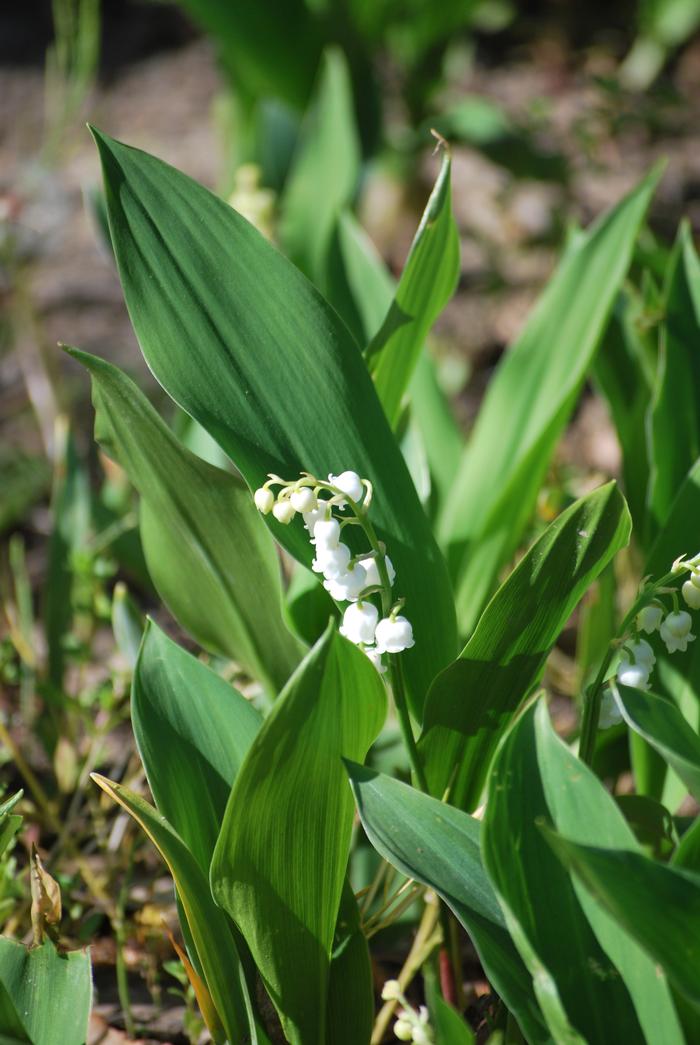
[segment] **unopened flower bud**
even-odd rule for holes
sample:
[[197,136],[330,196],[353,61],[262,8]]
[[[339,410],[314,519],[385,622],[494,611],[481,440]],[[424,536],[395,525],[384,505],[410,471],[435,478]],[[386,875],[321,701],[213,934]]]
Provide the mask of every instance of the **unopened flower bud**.
[[639,664],[635,664],[621,663],[617,670],[617,680],[622,685],[644,690],[649,689],[649,676],[650,668],[645,665]]
[[272,510],[273,514],[277,521],[285,525],[289,524],[293,519],[296,513],[294,508],[288,499],[275,502]]
[[392,979],[385,982],[381,993],[381,997],[383,1001],[399,1000],[401,996],[401,988],[398,980]]
[[301,487],[291,493],[290,500],[296,511],[305,514],[311,512],[316,506],[317,501],[312,489],[308,487]]
[[376,641],[377,647],[380,651],[395,654],[414,646],[414,642],[411,623],[404,617],[399,615],[394,618],[389,617],[381,620],[377,626],[376,635]]
[[638,628],[648,634],[652,633],[658,629],[661,623],[663,616],[663,611],[662,607],[655,605],[648,605],[641,610],[637,616],[636,622]]
[[395,1022],[393,1030],[395,1036],[398,1040],[408,1042],[412,1041],[413,1035],[413,1026],[411,1022],[400,1018]]
[[414,1025],[412,1033],[412,1042],[416,1045],[433,1045],[433,1038],[428,1027],[424,1025]]
[[343,635],[351,641],[357,644],[373,644],[378,618],[378,610],[372,603],[360,601],[349,605],[344,613],[342,626],[340,630]]
[[261,487],[254,492],[254,502],[257,509],[263,514],[267,514],[272,510],[275,503],[275,498],[273,493],[269,488]]
[[335,487],[356,503],[362,499],[363,487],[360,476],[354,471],[347,470],[337,475],[330,474],[328,478],[329,483]]
[[689,607],[695,610],[700,609],[700,586],[697,586],[691,576],[691,579],[684,582],[681,589],[684,600]]

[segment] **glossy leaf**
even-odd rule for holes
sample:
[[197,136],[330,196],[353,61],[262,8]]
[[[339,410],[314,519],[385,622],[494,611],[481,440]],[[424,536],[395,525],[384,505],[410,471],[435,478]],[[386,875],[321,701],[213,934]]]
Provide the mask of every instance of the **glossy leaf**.
[[347,877],[343,889],[331,958],[327,1012],[327,1045],[362,1045],[370,1040],[374,1018],[374,999],[372,971],[368,942],[361,928],[358,904]]
[[133,817],[158,850],[173,878],[209,992],[226,1035],[230,1041],[250,1042],[250,1000],[231,928],[212,898],[206,875],[177,832],[155,808],[131,790],[94,772],[91,778]]
[[660,344],[659,370],[650,418],[651,475],[649,493],[649,509],[652,520],[657,527],[664,523],[689,469],[700,456],[700,352],[697,347],[700,337],[700,261],[695,250],[689,226],[685,222],[681,227],[677,243],[671,256],[666,299],[666,309]]
[[[453,657],[456,649],[454,608],[445,566],[357,347],[345,325],[294,266],[274,250],[245,220],[206,190],[158,160],[99,135],[98,139],[106,185],[111,228],[129,312],[148,364],[172,397],[210,431],[233,459],[251,488],[257,488],[270,470],[287,478],[306,470],[322,476],[350,467],[374,482],[373,520],[397,570],[396,591],[405,597],[417,644],[403,658],[414,711],[419,716],[427,687],[437,671]],[[266,517],[277,539],[308,567],[312,550],[300,519],[285,527]]]
[[460,811],[418,791],[408,785],[365,767],[346,762],[362,823],[374,848],[404,874],[436,890],[452,909],[470,935],[491,983],[517,1018],[529,1041],[542,1042],[549,1040],[531,986],[530,978],[509,936],[492,886],[483,868],[480,849],[480,822]]
[[424,760],[431,792],[439,797],[450,786],[450,803],[470,809],[478,803],[489,765],[499,739],[515,712],[539,681],[549,653],[580,597],[630,537],[630,520],[626,505],[614,482],[593,491],[563,512],[534,544],[491,601],[460,658],[438,676],[428,695],[419,747]]
[[352,202],[359,176],[360,148],[355,122],[351,81],[343,51],[329,48],[324,54],[313,99],[302,126],[299,144],[292,165],[282,203],[280,235],[286,253],[319,288],[325,288],[327,253],[338,214]]
[[204,646],[228,655],[275,693],[284,683],[302,656],[303,646],[290,633],[282,617],[282,590],[276,551],[243,482],[210,465],[183,448],[130,378],[107,362],[73,349],[69,351],[90,371],[94,385],[97,439],[123,466],[142,496],[141,529],[146,560],[156,587],[173,614]]
[[[211,868],[212,888],[218,903],[230,914],[244,936],[281,1019],[286,1037],[292,1044],[323,1045],[326,1032],[326,1003],[331,955],[349,850],[354,806],[340,756],[362,760],[384,721],[386,702],[383,684],[366,656],[335,632],[332,623],[290,680],[256,738],[234,784]],[[363,1018],[346,1005],[345,1021]]]
[[[533,715],[538,770],[549,814],[558,831],[584,844],[592,843],[641,852],[641,847],[620,809],[592,771],[585,766],[556,735],[550,722],[544,702],[540,701]],[[646,1040],[651,1045],[659,1041],[682,1045],[683,1037],[668,986],[655,964],[631,937],[620,930],[618,925],[592,901],[585,890],[576,887],[578,901],[599,943],[618,971],[629,993]],[[529,739],[533,735],[524,724],[523,731]],[[552,972],[558,980],[559,971],[555,968]],[[533,878],[530,888],[538,888]]]
[[538,490],[557,441],[569,417],[629,265],[633,244],[659,175],[656,170],[582,238],[580,242],[568,250],[522,332],[507,354],[490,384],[462,462],[452,495],[442,515],[439,531],[455,581],[459,624],[463,633],[470,634],[493,587],[498,570],[515,549],[534,506]]
[[546,833],[547,840],[559,859],[573,871],[592,895],[665,971],[671,981],[696,1007],[700,1007],[700,876],[689,871],[655,862],[636,852],[615,850],[578,844],[550,831]]
[[[0,1036],[3,1042],[28,1041],[35,1045],[84,1045],[87,1039],[88,1021],[92,999],[92,979],[89,953],[84,950],[60,953],[49,939],[39,947],[27,948],[22,943],[0,936]],[[18,1020],[26,1036],[22,1038]]]
[[620,685],[618,704],[625,720],[631,728],[646,740],[676,772],[696,800],[700,800],[700,738],[688,723],[675,703],[668,698]]
[[[576,801],[585,804],[597,800],[582,766],[578,778],[585,791],[582,798],[562,774],[545,776],[547,755],[543,752],[541,716],[547,715],[542,705],[537,729],[535,706],[525,712],[504,739],[492,769],[483,832],[484,863],[504,909],[512,936],[532,975],[534,988],[554,1040],[570,1040],[572,1031],[590,1045],[608,1042],[611,1026],[620,1041],[644,1041],[642,1031],[630,993],[606,950],[615,934],[597,922],[594,931],[570,878],[549,848],[538,827],[538,822],[574,818],[577,814]],[[623,818],[613,806],[618,828],[625,830]],[[580,827],[583,832],[597,829],[595,821]],[[610,823],[600,829],[610,830]]]
[[261,725],[261,717],[249,702],[222,678],[172,641],[153,622],[149,622],[141,647],[133,679],[131,711],[135,738],[157,808],[169,822],[207,875],[231,788],[242,763]]
[[400,416],[401,404],[430,328],[454,292],[460,274],[460,256],[459,237],[451,206],[450,154],[446,152],[443,158],[441,170],[417,231],[399,281],[392,303],[381,327],[368,346],[367,356],[378,394],[392,427],[396,429]]

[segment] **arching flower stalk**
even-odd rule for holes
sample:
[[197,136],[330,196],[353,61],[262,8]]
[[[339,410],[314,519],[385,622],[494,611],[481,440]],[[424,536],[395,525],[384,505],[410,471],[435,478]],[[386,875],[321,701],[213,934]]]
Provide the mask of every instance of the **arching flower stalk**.
[[696,637],[692,632],[692,616],[680,607],[678,584],[683,576],[690,575],[680,586],[681,596],[690,609],[700,609],[700,553],[691,559],[681,556],[673,563],[670,571],[657,581],[645,579],[637,599],[626,616],[602,663],[595,681],[589,688],[584,706],[579,753],[583,761],[591,761],[597,728],[609,728],[623,720],[615,695],[617,684],[644,690],[651,689],[650,679],[656,660],[652,646],[641,636],[658,632],[669,653],[684,652]]
[[[321,480],[309,472],[302,472],[299,478],[287,481],[272,473],[254,495],[255,506],[264,514],[272,513],[279,523],[287,526],[300,514],[314,550],[312,570],[322,576],[324,586],[335,602],[344,608],[340,632],[364,652],[380,674],[385,675],[389,666],[391,686],[401,727],[418,784],[427,790],[408,710],[398,655],[415,644],[411,622],[401,612],[405,600],[395,598],[392,589],[397,577],[393,565],[369,518],[373,489],[371,482],[349,469]],[[342,538],[345,529],[350,526],[360,527],[369,546],[355,555]]]

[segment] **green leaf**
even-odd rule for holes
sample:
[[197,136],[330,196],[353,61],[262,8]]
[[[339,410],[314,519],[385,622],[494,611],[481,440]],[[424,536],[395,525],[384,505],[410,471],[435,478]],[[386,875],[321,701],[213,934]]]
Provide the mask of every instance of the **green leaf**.
[[416,790],[408,785],[370,769],[346,762],[362,823],[374,849],[405,875],[435,889],[455,913],[471,937],[489,980],[518,1020],[530,1042],[549,1041],[531,987],[530,978],[509,936],[493,889],[482,865],[480,846],[480,823],[466,814]]
[[[600,844],[642,852],[641,847],[618,806],[591,770],[580,762],[553,731],[544,702],[540,701],[534,713],[534,736],[537,752],[537,765],[549,814],[557,830],[583,844]],[[645,1037],[649,1043],[661,1042],[682,1045],[683,1037],[667,984],[655,965],[633,939],[619,929],[618,925],[591,900],[586,890],[576,887],[578,901],[599,943],[618,971],[628,990]],[[522,733],[532,736],[532,731],[524,724]]]
[[346,61],[342,51],[333,48],[324,52],[318,81],[310,108],[302,126],[300,140],[292,165],[282,203],[280,235],[285,252],[320,289],[325,289],[327,256],[331,238],[338,215],[352,201],[359,175],[360,147],[355,124],[352,89]]
[[700,353],[697,348],[700,332],[700,261],[695,250],[689,225],[684,222],[681,226],[676,246],[671,257],[666,303],[666,312],[660,344],[659,370],[650,418],[651,470],[649,493],[649,509],[651,518],[657,527],[663,525],[688,471],[700,455]]
[[475,1037],[471,1029],[457,1011],[436,992],[430,1004],[430,1011],[436,1037],[437,1045],[474,1045]]
[[136,663],[144,629],[144,620],[140,610],[130,595],[126,585],[119,580],[114,587],[113,594],[111,620],[113,633],[117,647],[132,669]]
[[472,809],[480,799],[490,761],[501,736],[513,715],[538,683],[550,651],[581,596],[630,537],[630,519],[624,500],[614,483],[609,483],[576,502],[558,517],[531,548],[493,598],[459,659],[437,677],[427,697],[420,746],[432,794],[441,795],[450,786],[450,803]]
[[325,291],[328,300],[342,317],[361,346],[366,346],[379,329],[390,306],[395,290],[395,282],[371,239],[350,210],[346,210],[339,215],[333,233],[328,254]]
[[349,882],[346,877],[342,894],[331,959],[328,995],[326,1045],[356,1045],[370,1041],[374,1020],[374,997],[371,962],[368,943],[361,928],[358,904]]
[[[92,999],[92,982],[90,956],[85,950],[59,953],[50,939],[38,947],[27,948],[22,943],[0,936],[0,1036],[7,1035],[10,1041],[29,1041],[34,1045],[84,1045],[87,1039],[88,1021]],[[21,1036],[18,1020],[26,1036]]]
[[282,593],[279,565],[275,550],[244,483],[184,449],[134,383],[121,370],[104,361],[74,349],[68,350],[92,374],[96,415],[96,439],[124,468],[141,495],[141,532],[148,568],[159,593],[180,623],[204,646],[231,657],[275,693],[284,683],[302,656],[303,646],[290,633],[282,617]]
[[0,805],[0,859],[12,842],[22,824],[23,818],[21,815],[13,813],[12,810],[22,797],[24,792],[21,789]]
[[153,622],[149,622],[142,643],[133,679],[131,711],[135,738],[157,808],[174,828],[207,876],[231,788],[242,763],[261,725],[261,717],[249,702],[222,678],[172,641]]
[[617,702],[627,724],[651,745],[675,771],[696,800],[700,800],[700,737],[690,726],[677,706],[670,698],[619,685]]
[[[638,853],[577,844],[551,831],[546,831],[547,840],[559,859],[575,873],[591,894],[665,971],[671,981],[696,1007],[700,1007],[700,875],[653,861]],[[609,1025],[617,1026],[608,1013]]]
[[[642,1031],[630,994],[606,949],[615,939],[610,927],[596,922],[595,932],[568,876],[548,846],[537,825],[539,820],[569,820],[577,815],[577,802],[584,807],[595,802],[598,812],[602,807],[582,764],[580,770],[581,795],[568,777],[572,770],[546,772],[546,759],[553,745],[543,743],[543,704],[536,723],[536,707],[531,707],[518,720],[501,745],[491,774],[483,833],[484,862],[503,907],[512,936],[533,977],[534,990],[555,1041],[569,1041],[573,1033],[591,1045],[610,1042],[610,1027],[620,1041],[644,1041]],[[619,812],[612,807],[617,826],[634,842]],[[597,821],[591,821],[579,828],[584,832],[597,829]],[[600,826],[605,832],[611,829],[612,819]]]
[[620,293],[600,347],[593,361],[592,376],[597,387],[607,400],[622,452],[622,466],[623,488],[635,526],[635,532],[641,540],[646,516],[649,468],[646,427],[647,412],[651,398],[651,380],[645,348],[638,324],[643,315],[643,306],[637,295],[626,287]]
[[569,417],[629,265],[633,244],[659,175],[658,169],[642,181],[640,185],[565,253],[561,263],[515,344],[511,347],[490,384],[462,462],[452,495],[442,515],[439,531],[454,576],[460,629],[470,634],[493,587],[498,569],[513,553],[534,507],[536,496],[557,441]]
[[102,789],[131,815],[156,847],[172,875],[206,982],[225,1034],[231,1042],[247,1042],[251,1040],[250,1029],[252,1015],[246,983],[230,925],[212,898],[207,877],[182,839],[164,817],[151,805],[131,790],[94,772],[91,777]]
[[[331,955],[349,850],[353,816],[352,797],[340,758],[363,759],[383,724],[386,707],[385,689],[376,671],[362,652],[338,635],[331,624],[288,683],[257,736],[235,782],[212,863],[211,880],[216,901],[231,915],[246,939],[265,984],[280,1015],[286,1037],[294,1045],[323,1045],[326,1033],[326,1003]],[[344,1019],[362,1018],[348,1005]]]
[[378,394],[391,425],[395,430],[400,417],[402,399],[414,370],[427,334],[454,291],[459,277],[460,267],[459,233],[452,212],[450,178],[451,164],[449,152],[445,152],[441,169],[414,239],[391,305],[380,329],[373,338],[367,350],[368,360]]
[[[195,182],[152,157],[97,134],[105,178],[110,221],[120,273],[132,321],[148,364],[172,397],[211,432],[235,462],[251,488],[257,488],[270,471],[291,479],[304,470],[323,476],[350,467],[375,484],[372,519],[397,571],[396,592],[406,598],[406,611],[413,625],[417,645],[402,658],[415,714],[419,717],[430,680],[456,653],[454,609],[447,572],[358,348],[344,324],[308,281],[241,217]],[[308,567],[312,550],[300,519],[285,527],[266,517],[278,541]]]

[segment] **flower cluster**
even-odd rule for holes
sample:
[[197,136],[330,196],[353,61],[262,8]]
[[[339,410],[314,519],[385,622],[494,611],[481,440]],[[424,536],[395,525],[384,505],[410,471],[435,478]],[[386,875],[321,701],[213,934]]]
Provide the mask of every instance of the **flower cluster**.
[[426,1006],[420,1006],[419,1010],[415,1010],[407,1001],[403,994],[398,980],[387,980],[384,985],[381,996],[383,1001],[399,1001],[404,1006],[399,1011],[393,1028],[396,1038],[401,1041],[412,1042],[416,1045],[433,1045],[434,1040],[433,1031],[429,1023],[429,1014]]
[[[381,674],[386,670],[382,662],[382,655],[399,653],[414,645],[411,623],[399,613],[404,600],[392,602],[391,589],[395,580],[395,571],[383,545],[377,541],[367,516],[372,497],[372,484],[353,471],[347,470],[336,475],[330,473],[326,483],[305,472],[299,480],[285,481],[272,474],[264,485],[255,491],[254,499],[257,509],[264,514],[272,513],[279,523],[287,525],[300,513],[315,550],[312,569],[323,577],[324,586],[336,603],[350,603],[345,609],[340,632],[364,651]],[[349,546],[341,540],[344,527],[356,524],[362,527],[371,545],[368,551],[354,557]],[[386,611],[382,619],[371,597],[380,594]],[[276,496],[271,486],[281,487]]]
[[[655,598],[638,612],[633,624],[631,638],[626,640],[622,646],[616,672],[616,683],[643,690],[650,689],[650,676],[656,661],[655,654],[649,642],[639,636],[642,632],[649,635],[658,632],[669,653],[685,652],[696,636],[692,632],[692,618],[688,612],[680,609],[677,592],[674,588],[654,587],[658,594],[671,594],[673,601],[673,610],[668,613],[659,598]],[[687,570],[691,574],[680,589],[685,603],[692,609],[700,609],[700,555],[690,560],[679,559],[674,563],[671,571],[672,575]],[[621,714],[610,689],[603,696],[600,709],[599,728],[607,728],[620,722]]]

